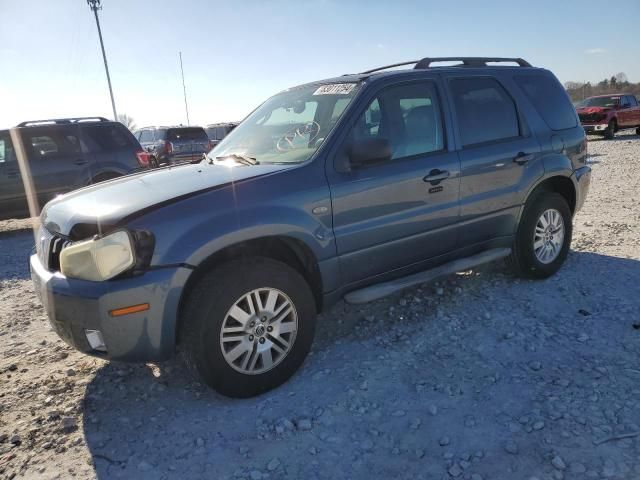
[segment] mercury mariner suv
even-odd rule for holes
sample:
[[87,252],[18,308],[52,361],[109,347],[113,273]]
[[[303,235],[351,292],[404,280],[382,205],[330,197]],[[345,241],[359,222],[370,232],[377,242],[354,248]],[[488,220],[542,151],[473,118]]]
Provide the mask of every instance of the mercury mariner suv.
[[571,242],[573,216],[583,205],[590,181],[585,132],[566,93],[553,74],[519,59],[467,58],[430,58],[315,82],[281,91],[262,104],[200,161],[129,175],[58,197],[44,207],[35,253],[30,258],[32,277],[54,329],[66,342],[83,352],[107,359],[140,362],[168,359],[178,348],[207,384],[227,396],[254,396],[282,384],[301,366],[312,344],[317,314],[343,297],[349,303],[365,303],[438,276],[506,257],[518,274],[539,279],[553,275],[565,261]]

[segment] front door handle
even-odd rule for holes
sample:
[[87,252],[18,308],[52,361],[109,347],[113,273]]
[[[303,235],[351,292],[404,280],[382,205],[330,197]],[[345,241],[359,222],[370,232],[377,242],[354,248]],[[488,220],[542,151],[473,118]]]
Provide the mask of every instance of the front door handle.
[[74,161],[74,164],[80,166],[84,165],[88,163],[86,160],[83,159],[79,159]]
[[437,185],[441,181],[449,177],[450,175],[449,171],[436,169],[434,169],[429,172],[429,174],[423,178],[424,181],[432,184],[433,185]]
[[523,165],[534,158],[534,154],[528,154],[524,152],[519,152],[513,160],[516,164]]

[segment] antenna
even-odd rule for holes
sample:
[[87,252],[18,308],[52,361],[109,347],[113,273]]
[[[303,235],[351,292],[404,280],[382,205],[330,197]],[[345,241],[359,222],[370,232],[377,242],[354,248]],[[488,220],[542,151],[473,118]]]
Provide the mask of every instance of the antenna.
[[183,68],[182,55],[181,50],[179,53],[181,72],[182,76],[183,90],[185,106],[187,121],[187,125],[190,125],[188,106],[187,100],[186,89],[184,78],[184,72]]

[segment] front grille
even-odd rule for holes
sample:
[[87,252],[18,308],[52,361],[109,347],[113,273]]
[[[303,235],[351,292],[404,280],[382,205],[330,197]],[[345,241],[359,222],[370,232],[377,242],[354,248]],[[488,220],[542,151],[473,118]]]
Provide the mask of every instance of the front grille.
[[605,115],[603,115],[598,113],[595,113],[591,114],[579,114],[580,121],[583,122],[596,122],[600,121],[605,118]]
[[36,244],[36,251],[41,262],[49,271],[58,271],[60,267],[59,261],[60,253],[64,247],[72,242],[66,238],[48,231],[44,226],[40,226],[38,233],[38,240]]

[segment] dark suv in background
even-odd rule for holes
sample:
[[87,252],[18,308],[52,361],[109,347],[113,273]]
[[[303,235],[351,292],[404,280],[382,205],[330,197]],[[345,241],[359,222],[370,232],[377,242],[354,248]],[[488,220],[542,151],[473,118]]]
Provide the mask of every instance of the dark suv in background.
[[227,123],[223,123],[213,124],[208,125],[205,129],[208,136],[211,142],[212,147],[216,145],[230,133],[238,124],[237,122],[231,122]]
[[[23,144],[37,202],[40,207],[56,196],[84,186],[130,173],[149,167],[149,157],[129,130],[119,122],[114,122],[100,117],[30,121],[19,124],[14,130]],[[24,183],[9,130],[0,130],[0,219],[29,216],[29,211]]]
[[174,164],[188,162],[201,159],[204,153],[207,153],[212,147],[206,132],[202,127],[191,127],[178,126],[174,127],[144,127],[134,133],[142,146],[151,156],[151,161],[152,165]]
[[[55,331],[78,350],[108,359],[147,362],[171,357],[177,344],[207,384],[232,397],[259,394],[286,381],[304,361],[313,340],[317,314],[343,297],[352,304],[375,300],[401,289],[505,257],[520,276],[542,279],[553,275],[564,263],[571,245],[573,216],[584,203],[590,183],[586,135],[564,89],[552,73],[519,59],[481,58],[423,58],[412,69],[392,70],[396,65],[319,81],[282,91],[264,102],[200,162],[113,180],[51,201],[42,212],[36,253],[30,257],[32,277]],[[438,67],[436,63],[454,60],[460,65]],[[100,212],[81,207],[101,204]],[[509,61],[517,66],[493,64]]]

